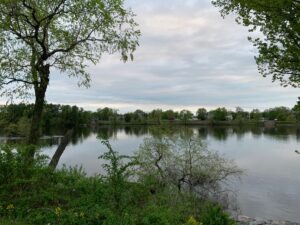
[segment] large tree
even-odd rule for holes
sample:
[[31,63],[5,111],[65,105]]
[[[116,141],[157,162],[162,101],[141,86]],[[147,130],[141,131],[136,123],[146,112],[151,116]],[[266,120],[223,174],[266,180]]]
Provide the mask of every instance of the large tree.
[[45,95],[50,79],[50,72],[55,72],[78,78],[80,85],[88,86],[91,78],[85,69],[89,63],[97,63],[104,52],[110,54],[120,51],[122,60],[132,59],[132,53],[135,51],[140,33],[134,20],[134,14],[129,10],[125,9],[123,0],[0,0],[0,86],[2,93],[11,96],[25,96],[32,93],[35,98],[34,109],[28,142],[30,144],[36,144],[39,136],[39,128],[45,99]]
[[221,9],[222,16],[232,13],[236,16],[236,20],[238,23],[248,27],[250,32],[254,32],[257,36],[253,35],[248,39],[258,48],[258,55],[256,59],[260,73],[264,76],[272,76],[273,81],[278,80],[280,81],[281,85],[286,86],[300,87],[300,0],[213,0],[212,3]]

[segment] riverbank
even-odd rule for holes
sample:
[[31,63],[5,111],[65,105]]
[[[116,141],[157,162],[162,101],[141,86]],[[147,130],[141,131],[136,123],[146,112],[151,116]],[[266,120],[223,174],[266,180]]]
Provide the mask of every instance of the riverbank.
[[186,121],[180,120],[162,120],[158,121],[149,120],[145,121],[136,121],[132,122],[118,121],[99,121],[94,125],[122,125],[126,126],[135,125],[176,125],[197,126],[250,126],[271,127],[282,127],[286,126],[291,127],[300,127],[300,122],[277,121],[272,120],[264,121],[238,121],[236,120],[228,121],[200,120],[190,120]]
[[290,222],[291,221],[275,220],[266,220],[258,218],[253,218],[241,215],[240,215],[235,219],[239,225],[300,225],[300,223]]

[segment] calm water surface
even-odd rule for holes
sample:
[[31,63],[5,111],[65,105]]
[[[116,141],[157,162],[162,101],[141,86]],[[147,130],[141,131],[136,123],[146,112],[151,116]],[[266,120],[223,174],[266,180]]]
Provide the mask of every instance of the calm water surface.
[[[219,152],[229,159],[233,159],[240,168],[246,170],[240,181],[231,188],[237,190],[237,202],[242,214],[253,217],[258,217],[266,219],[273,219],[288,220],[296,222],[300,222],[300,156],[294,152],[297,148],[300,152],[300,128],[281,128],[267,129],[263,128],[201,127],[177,127],[172,129],[172,133],[181,133],[187,135],[195,134],[202,139],[208,144],[208,148]],[[95,132],[87,131],[81,133],[74,136],[71,144],[67,147],[60,160],[59,167],[63,165],[72,166],[81,165],[85,170],[89,174],[101,173],[101,163],[97,157],[106,150],[97,137],[99,134],[109,137],[111,143],[114,149],[123,154],[131,154],[138,149],[144,138],[150,136],[157,135],[157,130],[150,127],[136,127],[121,127],[117,128],[107,127],[103,127]],[[43,151],[51,157],[54,153],[60,139],[58,136],[50,139],[46,138],[41,142],[44,144]]]

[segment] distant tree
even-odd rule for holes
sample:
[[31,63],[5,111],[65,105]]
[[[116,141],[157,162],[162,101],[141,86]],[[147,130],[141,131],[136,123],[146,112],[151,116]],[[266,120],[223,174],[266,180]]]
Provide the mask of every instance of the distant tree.
[[88,86],[91,78],[85,69],[89,63],[97,64],[103,53],[111,53],[120,52],[122,60],[126,61],[132,54],[138,44],[137,39],[141,33],[136,29],[137,25],[133,19],[133,12],[125,9],[123,0],[114,1],[96,0],[75,1],[71,0],[3,0],[0,4],[0,87],[4,94],[22,97],[27,96],[33,90],[35,98],[33,113],[28,140],[28,144],[36,144],[39,136],[39,128],[41,123],[46,91],[49,84],[51,70],[78,78],[80,85]]
[[158,123],[159,124],[161,123],[162,117],[163,112],[162,109],[156,109],[152,110],[149,114],[150,119],[151,119]]
[[117,111],[111,108],[106,107],[102,109],[98,109],[96,113],[97,119],[100,120],[105,121],[109,121],[113,119],[111,118],[114,118],[117,113]]
[[213,120],[220,121],[225,121],[226,119],[227,113],[228,113],[226,108],[222,107],[223,108],[217,108],[216,110],[212,111],[213,116],[212,117]]
[[250,119],[257,121],[261,120],[262,116],[262,113],[258,110],[260,109],[253,109],[250,113]]
[[133,119],[136,121],[141,122],[145,122],[147,118],[147,113],[140,109],[137,109],[137,110],[133,112]]
[[245,120],[249,119],[249,113],[245,111],[240,107],[236,107],[235,116],[235,118],[233,119],[238,120]]
[[286,121],[287,121],[287,118],[290,117],[291,113],[291,110],[289,108],[285,107],[274,107],[276,108],[271,108],[266,110],[263,112],[263,116],[267,119],[271,120]]
[[294,107],[292,109],[293,113],[294,112],[296,120],[299,121],[300,121],[300,97],[298,97],[298,100]]
[[162,117],[162,119],[167,120],[174,120],[178,117],[177,113],[170,109],[165,111],[164,110]]
[[207,118],[207,110],[204,108],[199,108],[196,113],[198,119],[201,120],[206,120]]
[[300,112],[300,97],[298,97],[298,100],[294,107],[291,109],[296,112]]
[[187,110],[181,110],[179,114],[180,121],[181,120],[185,122],[185,123],[193,118],[193,113],[191,111]]
[[290,85],[294,87],[300,87],[300,0],[212,0],[213,4],[221,9],[221,15],[224,16],[231,13],[236,16],[236,20],[238,23],[248,27],[250,32],[258,31],[263,34],[255,37],[249,37],[249,39],[258,49],[258,56],[255,58],[260,72],[264,76],[272,76],[273,81],[278,80],[284,86]]
[[129,123],[130,122],[133,120],[133,114],[131,113],[126,113],[125,112],[124,117],[125,122]]

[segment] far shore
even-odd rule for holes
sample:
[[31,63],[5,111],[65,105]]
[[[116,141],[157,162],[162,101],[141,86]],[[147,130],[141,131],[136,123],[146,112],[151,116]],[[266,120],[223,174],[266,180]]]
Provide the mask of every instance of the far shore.
[[275,127],[282,127],[287,126],[296,127],[300,127],[300,122],[284,121],[267,120],[265,121],[239,121],[235,120],[229,121],[225,121],[203,120],[190,120],[186,121],[180,120],[165,120],[155,121],[151,120],[153,121],[136,121],[132,122],[116,121],[98,121],[97,125],[182,125],[191,126],[195,125],[200,126],[258,126],[270,128]]

